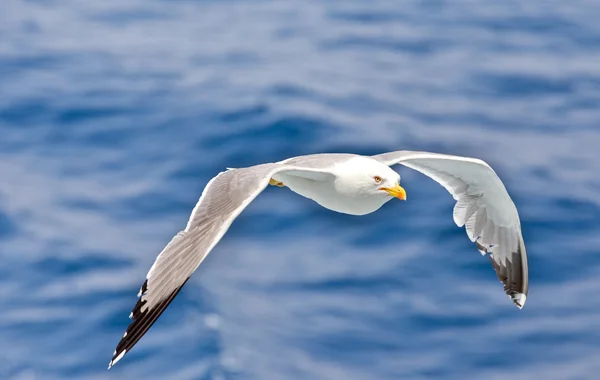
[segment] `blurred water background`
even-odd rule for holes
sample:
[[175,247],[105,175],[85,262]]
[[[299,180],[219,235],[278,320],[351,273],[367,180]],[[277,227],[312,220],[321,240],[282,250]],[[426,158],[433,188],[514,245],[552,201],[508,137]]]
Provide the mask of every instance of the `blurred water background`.
[[[318,1],[2,0],[0,18],[0,377],[4,379],[506,379],[596,379],[600,370],[600,234],[600,109],[600,1],[585,1]],[[124,330],[144,276],[163,246],[183,227],[206,182],[225,167],[241,167],[315,152],[377,153],[403,149],[419,149],[484,158],[496,169],[518,206],[529,254],[530,290],[527,304],[521,312],[509,302],[491,267],[452,220],[453,200],[440,185],[407,168],[398,167],[409,201],[388,203],[377,213],[360,218],[336,214],[281,188],[269,188],[244,212],[160,320],[128,355],[109,372],[105,367]]]

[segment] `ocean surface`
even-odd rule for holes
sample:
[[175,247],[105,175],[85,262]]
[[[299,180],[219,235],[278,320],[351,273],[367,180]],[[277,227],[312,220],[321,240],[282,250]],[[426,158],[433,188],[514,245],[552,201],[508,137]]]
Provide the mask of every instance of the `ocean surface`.
[[[600,361],[600,1],[325,1],[2,0],[0,15],[0,379],[204,379],[208,380],[537,379],[598,379]],[[518,207],[529,255],[530,293],[523,311],[512,306],[490,265],[452,220],[453,199],[440,185],[408,168],[398,167],[409,201],[390,202],[373,215],[355,217],[333,213],[282,188],[269,187],[238,219],[157,323],[125,358],[108,372],[106,366],[128,323],[137,292],[157,254],[185,224],[206,183],[225,167],[243,167],[309,153],[338,152],[373,154],[400,149],[424,150],[483,158],[498,172]]]

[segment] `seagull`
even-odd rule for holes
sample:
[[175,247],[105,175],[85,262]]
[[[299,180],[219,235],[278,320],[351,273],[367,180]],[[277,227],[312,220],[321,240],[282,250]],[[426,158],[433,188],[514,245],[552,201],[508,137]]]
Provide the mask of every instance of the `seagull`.
[[225,234],[236,217],[269,185],[288,188],[292,191],[319,204],[324,208],[344,214],[361,215],[372,213],[394,198],[406,201],[406,190],[400,186],[400,175],[389,167],[398,163],[420,172],[442,185],[453,197],[456,202],[453,212],[454,222],[460,227],[465,227],[468,236],[483,256],[487,254],[499,280],[503,283],[505,292],[519,309],[525,305],[528,289],[528,262],[517,210],[504,185],[492,168],[480,159],[418,151],[397,151],[371,156],[338,153],[306,155],[244,168],[227,168],[209,181],[192,212],[184,230],[176,234],[158,256],[149,271],[138,295],[138,300],[130,315],[131,321],[117,347],[109,364],[109,369],[125,355],[136,344],[170,304],[196,269]]

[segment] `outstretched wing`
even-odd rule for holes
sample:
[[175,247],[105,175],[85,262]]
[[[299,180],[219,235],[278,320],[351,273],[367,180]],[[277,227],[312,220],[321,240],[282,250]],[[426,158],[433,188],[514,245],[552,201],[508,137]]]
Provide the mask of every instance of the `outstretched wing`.
[[267,185],[271,177],[278,172],[285,172],[290,175],[302,175],[318,174],[322,176],[333,176],[329,172],[309,167],[305,168],[297,166],[276,163],[260,165],[241,169],[233,169],[220,173],[208,183],[192,213],[185,229],[177,234],[162,251],[149,271],[138,295],[139,299],[130,315],[132,321],[118,345],[109,364],[109,369],[127,353],[154,323],[179,292],[191,275],[226,232],[233,221],[243,210]]
[[489,253],[489,257],[499,279],[504,285],[505,292],[518,307],[522,308],[526,300],[528,289],[528,268],[526,251],[521,231],[520,221],[516,207],[498,176],[488,164],[479,159],[425,152],[405,151],[398,151],[373,156],[373,158],[388,165],[401,164],[418,171],[437,181],[449,191],[457,202],[453,214],[455,223],[460,227],[465,226],[470,240],[474,242],[482,254]]

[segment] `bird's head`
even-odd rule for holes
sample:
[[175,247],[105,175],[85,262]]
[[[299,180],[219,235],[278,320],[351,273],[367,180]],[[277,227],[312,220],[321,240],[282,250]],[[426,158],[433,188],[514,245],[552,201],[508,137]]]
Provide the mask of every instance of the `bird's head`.
[[361,196],[395,197],[406,201],[406,192],[400,185],[400,175],[384,164],[371,159],[361,157],[356,159],[348,161],[338,172],[338,179],[336,183],[337,192]]

